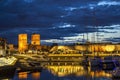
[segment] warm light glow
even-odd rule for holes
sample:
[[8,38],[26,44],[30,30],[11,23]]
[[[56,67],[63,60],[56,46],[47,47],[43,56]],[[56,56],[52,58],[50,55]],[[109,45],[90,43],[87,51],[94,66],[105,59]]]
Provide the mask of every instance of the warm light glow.
[[32,34],[31,39],[31,44],[34,45],[40,45],[40,34]]
[[18,43],[19,47],[19,51],[23,51],[27,49],[28,48],[27,44],[28,46],[27,41],[27,34],[19,34],[18,41],[19,45]]
[[21,79],[27,79],[28,75],[28,73],[26,72],[22,72],[18,73],[18,78]]
[[14,50],[14,45],[13,44],[9,44],[9,46],[8,44],[9,50]]
[[82,45],[82,46],[79,45],[78,47],[76,44],[75,48],[76,50],[85,51],[86,50],[86,46]]
[[[71,51],[78,51],[76,50],[80,51],[84,51],[95,52],[111,52],[116,50],[120,51],[120,45],[118,44],[119,45],[113,44],[104,44],[100,43],[102,44],[94,44],[82,45],[68,46],[53,46],[55,47],[51,48],[50,52],[51,51],[61,50],[65,52],[65,51],[69,51],[67,52]],[[76,52],[72,52],[74,53]]]
[[84,70],[83,66],[48,66],[48,70],[49,70],[55,75],[60,76],[58,77],[69,75],[75,73],[76,75],[77,72],[84,71]]
[[112,77],[112,75],[108,73],[107,73],[104,71],[93,71],[89,73],[91,74],[90,75],[93,77]]
[[33,75],[32,76],[35,80],[40,78],[40,72],[35,72],[31,74]]
[[105,51],[111,52],[115,50],[115,46],[113,45],[106,45],[105,49],[107,50]]

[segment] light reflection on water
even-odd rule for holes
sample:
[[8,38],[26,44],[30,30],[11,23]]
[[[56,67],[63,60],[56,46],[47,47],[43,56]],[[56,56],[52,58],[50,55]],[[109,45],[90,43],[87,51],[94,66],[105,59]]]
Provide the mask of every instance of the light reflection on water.
[[15,79],[24,80],[40,80],[40,72],[34,72],[30,73],[26,72],[19,72],[16,76],[18,77]]
[[17,71],[16,71],[14,76],[12,80],[113,80],[111,79],[112,77],[112,72],[114,71],[105,71],[97,69],[93,70],[90,69],[90,67],[87,67],[87,68],[80,65],[58,65],[60,66],[56,65],[47,65],[49,66],[45,66],[47,67],[45,68],[40,72],[21,72],[17,73]]

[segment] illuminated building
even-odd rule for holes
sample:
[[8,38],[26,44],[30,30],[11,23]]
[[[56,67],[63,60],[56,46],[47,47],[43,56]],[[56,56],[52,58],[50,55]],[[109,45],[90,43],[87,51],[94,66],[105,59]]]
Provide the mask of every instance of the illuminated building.
[[34,45],[40,45],[40,35],[38,34],[34,34],[36,33],[32,34],[31,39],[31,44]]
[[9,44],[8,46],[10,51],[13,51],[14,49],[14,45],[13,44]]
[[6,40],[2,38],[0,38],[0,56],[5,56],[6,54],[6,48],[7,50],[6,44]]
[[120,44],[104,43],[91,43],[89,44],[81,44],[73,46],[63,46],[57,45],[59,46],[53,46],[50,51],[51,54],[48,54],[49,59],[52,61],[81,61],[81,57],[84,56],[91,56],[93,57],[98,56],[100,57],[107,56],[120,55]]
[[104,43],[93,43],[89,44],[81,44],[73,46],[63,46],[59,45],[57,46],[53,46],[51,50],[49,51],[52,52],[59,51],[59,50],[71,52],[69,51],[78,51],[82,53],[83,52],[89,52],[90,53],[97,52],[102,53],[100,52],[105,53],[109,53],[116,52],[116,51],[120,52],[120,44]]
[[28,49],[27,38],[27,34],[19,34],[18,39],[19,51],[22,52],[23,52]]
[[6,40],[2,38],[0,38],[0,48],[2,49],[6,49]]

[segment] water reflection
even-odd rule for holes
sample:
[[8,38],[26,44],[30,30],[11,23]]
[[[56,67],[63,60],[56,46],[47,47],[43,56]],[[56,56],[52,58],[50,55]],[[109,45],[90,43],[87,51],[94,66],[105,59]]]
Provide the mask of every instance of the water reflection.
[[19,72],[18,75],[18,77],[20,80],[27,79],[28,75],[28,72]]
[[[73,64],[73,63],[71,63],[72,65],[70,65],[70,63],[69,64],[66,64],[67,62],[66,62],[64,66],[62,62],[62,65],[59,64],[59,65],[56,65],[56,64],[54,65],[54,63],[51,66],[50,64],[46,65],[46,67],[44,67],[44,69],[40,71],[37,71],[35,70],[34,72],[33,70],[30,71],[30,70],[29,71],[24,71],[22,70],[22,72],[19,72],[17,71],[15,72],[15,74],[13,78],[11,78],[12,80],[114,80],[112,78],[113,77],[113,73],[115,75],[115,74],[118,70],[114,70],[114,71],[104,71],[99,69],[99,68],[94,68],[93,66],[92,68],[89,67],[86,67],[78,64],[78,63],[76,64],[76,63]],[[93,70],[92,68],[94,68]],[[1,78],[0,80],[2,80]],[[120,70],[120,69],[119,70]],[[7,74],[6,74],[7,75]],[[7,77],[6,77],[7,78]],[[119,80],[119,79],[118,80]]]
[[40,72],[34,72],[28,73],[30,72],[20,72],[16,75],[19,77],[14,80],[40,80]]
[[83,77],[81,76],[93,77],[91,78],[96,77],[97,78],[102,77],[111,78],[112,76],[112,74],[106,72],[98,69],[96,67],[96,70],[92,71],[89,66],[88,68],[87,68],[83,66],[79,65],[70,65],[58,66],[54,65],[56,66],[53,65],[51,65],[47,67],[48,69],[51,73],[60,77],[65,77],[66,76],[73,75],[77,77],[81,77],[79,76]]
[[12,80],[10,79],[14,77],[15,69],[13,68],[1,68],[0,66],[0,80]]
[[90,76],[93,77],[102,77],[111,78],[113,76],[111,74],[107,73],[104,71],[92,71],[91,73],[90,71]]
[[72,74],[81,73],[81,75],[83,75],[85,71],[83,67],[84,66],[72,66],[68,65],[62,66],[56,66],[52,65],[54,66],[48,66],[47,68],[51,73],[60,77],[63,76],[71,75]]
[[32,74],[32,78],[35,80],[39,80],[40,78],[40,72],[33,72]]

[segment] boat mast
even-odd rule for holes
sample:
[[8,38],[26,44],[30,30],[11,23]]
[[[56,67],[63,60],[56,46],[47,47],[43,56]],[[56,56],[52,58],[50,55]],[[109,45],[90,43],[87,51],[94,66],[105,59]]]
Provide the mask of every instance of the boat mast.
[[[94,49],[94,57],[95,57],[95,52],[97,54],[97,56],[99,56],[98,51],[99,51],[98,49],[100,48],[98,46],[100,45],[98,44],[99,33],[98,33],[98,25],[97,24],[99,24],[97,23],[96,12],[95,11],[93,11],[93,18],[94,20],[93,21],[94,21],[94,28],[96,30],[94,34],[94,44],[96,44],[96,46],[97,48]],[[97,49],[97,50],[95,51],[95,49]],[[98,50],[98,51],[97,51]]]

